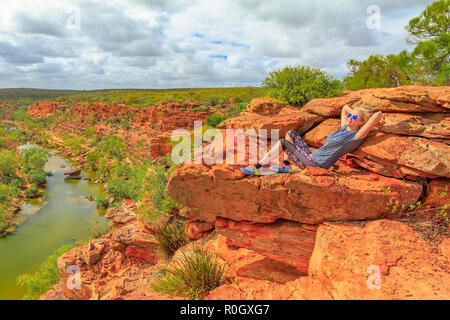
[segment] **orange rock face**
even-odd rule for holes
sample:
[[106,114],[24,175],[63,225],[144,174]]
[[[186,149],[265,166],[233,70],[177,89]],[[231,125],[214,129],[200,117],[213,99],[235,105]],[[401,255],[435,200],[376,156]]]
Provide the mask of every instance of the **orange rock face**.
[[258,224],[234,221],[229,219],[217,218],[216,223],[216,229],[218,233],[232,240],[234,245],[247,248],[273,259],[295,267],[302,273],[307,274],[309,261],[314,245],[317,227],[318,226],[302,224],[289,221],[279,221],[269,224]]
[[[251,176],[243,177],[242,173],[238,168],[217,165],[211,168],[201,165],[180,165],[172,176],[168,184],[166,191],[174,200],[190,208],[191,216],[200,220],[214,222],[217,216],[224,217],[237,221],[249,221],[263,223],[271,223],[281,218],[302,223],[315,224],[325,221],[356,220],[382,217],[386,215],[385,203],[392,197],[408,206],[416,202],[422,191],[422,185],[417,183],[398,180],[365,172],[352,172],[340,173],[318,168],[314,170],[302,171],[289,175],[281,175],[257,177]],[[387,195],[381,190],[390,186],[392,193]],[[327,201],[322,198],[326,193]]]
[[408,226],[400,222],[385,220],[379,220],[368,223],[365,227],[340,225],[327,223],[320,226],[317,232],[316,245],[309,265],[309,274],[312,279],[318,280],[335,299],[450,299],[450,265],[439,260],[439,256],[432,254],[429,248],[419,235]]
[[[116,221],[111,225],[118,226],[116,230],[90,242],[89,244],[74,248],[58,258],[58,267],[60,271],[60,283],[40,299],[65,299],[76,300],[99,299],[171,299],[171,297],[154,292],[151,284],[158,269],[155,265],[159,262],[158,244],[153,235],[139,228],[136,220],[130,220],[124,225]],[[112,209],[108,216],[123,223],[124,213],[118,214],[119,209],[128,212],[124,206]]]
[[[228,267],[227,280],[233,280],[212,291],[206,299],[450,299],[449,237],[440,235],[440,242],[430,246],[408,224],[393,220],[401,216],[403,222],[408,220],[400,213],[393,214],[388,204],[397,202],[407,207],[420,201],[436,210],[448,203],[448,189],[450,174],[449,141],[450,87],[430,87],[409,86],[395,88],[351,91],[338,98],[313,100],[300,109],[282,105],[266,98],[254,99],[240,117],[226,120],[218,126],[222,129],[255,129],[256,134],[262,129],[278,129],[281,139],[289,129],[298,130],[312,150],[323,145],[328,135],[340,128],[340,114],[344,105],[363,108],[369,111],[383,110],[383,119],[357,150],[344,156],[329,170],[311,167],[301,170],[294,167],[293,173],[258,177],[245,175],[239,168],[248,163],[256,151],[244,150],[234,141],[229,145],[216,142],[203,147],[202,151],[214,149],[222,150],[222,161],[228,151],[233,152],[233,164],[217,164],[203,160],[198,164],[181,164],[169,180],[166,191],[171,198],[185,207],[178,214],[186,218],[189,237],[194,241],[176,252],[189,251],[194,244],[202,244],[217,254]],[[52,299],[170,299],[151,290],[151,283],[157,271],[157,264],[163,262],[157,254],[157,243],[150,228],[133,213],[130,208],[110,209],[107,214],[116,230],[86,245],[72,250],[60,257],[61,283],[42,298]],[[155,155],[170,151],[166,143],[171,130],[184,126],[192,129],[194,119],[204,119],[208,112],[195,113],[176,105],[164,104],[136,112],[132,126],[154,134],[149,139],[151,153]],[[92,109],[106,113],[105,120],[127,115],[127,106],[105,106],[79,105],[76,113],[86,118],[92,114]],[[81,284],[77,292],[66,287],[71,276],[66,271],[72,264],[81,269]],[[63,112],[62,105],[42,105],[43,112]],[[139,134],[123,132],[129,143],[136,144],[142,138]],[[29,111],[38,117],[40,105]],[[108,133],[108,128],[99,127],[103,135]],[[244,164],[236,161],[241,152]],[[260,137],[256,145],[262,145],[266,142]]]
[[278,103],[272,99],[270,98],[256,98],[251,101],[247,107],[247,112],[253,113],[261,115],[272,115],[279,114],[281,110],[285,105]]

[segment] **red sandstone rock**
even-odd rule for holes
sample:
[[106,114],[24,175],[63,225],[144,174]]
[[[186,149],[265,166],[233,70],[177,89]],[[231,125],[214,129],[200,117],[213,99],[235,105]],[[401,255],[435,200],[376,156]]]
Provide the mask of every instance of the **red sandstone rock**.
[[429,205],[433,207],[441,207],[446,204],[450,204],[450,179],[441,178],[439,179],[435,179],[431,181],[428,185],[428,189],[425,198],[423,202],[424,205]]
[[[326,223],[320,226],[317,232],[316,244],[311,259],[309,267],[309,274],[311,279],[319,281],[335,299],[443,299],[448,300],[450,296],[450,274],[449,264],[442,264],[418,234],[413,231],[411,227],[399,222],[386,220],[371,221],[364,227]],[[380,271],[379,287],[374,279],[376,270]]]
[[[260,177],[248,176],[241,178],[240,170],[227,166],[215,166],[211,169],[201,165],[181,165],[176,170],[169,181],[166,191],[174,200],[190,208],[190,215],[194,218],[205,221],[214,222],[217,216],[224,217],[237,221],[245,220],[262,223],[271,223],[281,218],[302,223],[315,224],[325,221],[333,221],[371,219],[382,217],[387,214],[385,207],[386,202],[391,198],[396,199],[407,206],[416,202],[422,190],[422,185],[414,183],[381,176],[371,173],[359,172],[339,173],[319,168],[287,175],[264,176]],[[392,193],[388,195],[381,191],[383,187],[391,187]],[[326,193],[327,201],[322,198]]]
[[204,237],[206,233],[214,227],[215,226],[211,223],[202,221],[193,220],[189,220],[186,224],[187,233],[190,240],[191,239],[196,240]]
[[247,115],[229,119],[221,122],[218,128],[225,129],[234,129],[236,130],[241,129],[246,131],[253,129],[258,133],[259,133],[261,129],[265,129],[268,139],[272,136],[271,130],[277,130],[278,136],[280,138],[285,137],[286,133],[291,129],[299,131],[301,134],[307,131],[314,125],[324,120],[326,118],[315,114],[302,111],[288,113],[277,115],[266,116],[258,115]]
[[301,272],[306,274],[308,269],[309,258],[313,250],[317,226],[311,225],[301,224],[289,221],[279,221],[269,224],[258,224],[234,221],[222,218],[217,218],[216,225],[217,232],[222,235],[233,240],[233,244],[250,249],[258,253],[273,259],[295,267]]
[[344,96],[345,97],[327,98],[323,98],[315,99],[307,103],[302,109],[303,111],[308,112],[327,117],[335,116],[339,116],[342,112],[342,108],[346,105],[351,106],[357,101],[358,101],[358,97]]
[[270,98],[256,98],[252,100],[251,100],[247,107],[246,111],[252,113],[262,115],[274,115],[279,114],[279,113],[284,106],[284,105]]
[[444,256],[450,261],[450,238],[445,238],[441,243],[439,247],[443,255]]

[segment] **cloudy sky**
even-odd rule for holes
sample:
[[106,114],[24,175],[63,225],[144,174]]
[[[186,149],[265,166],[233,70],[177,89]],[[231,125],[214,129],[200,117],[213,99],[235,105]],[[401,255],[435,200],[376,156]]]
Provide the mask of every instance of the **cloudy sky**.
[[320,68],[341,79],[347,72],[346,62],[352,58],[361,60],[374,53],[389,54],[412,48],[405,41],[407,33],[404,28],[410,19],[419,15],[433,0],[200,0],[156,0],[70,1],[58,0],[50,1],[0,0],[0,88],[23,87],[62,89],[152,88],[208,87],[260,85],[270,71],[289,65],[303,64]]

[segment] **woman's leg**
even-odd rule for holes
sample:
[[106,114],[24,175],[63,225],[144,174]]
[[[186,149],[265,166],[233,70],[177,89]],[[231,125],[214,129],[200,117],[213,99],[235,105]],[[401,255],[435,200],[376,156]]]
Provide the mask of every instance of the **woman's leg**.
[[298,167],[303,168],[306,166],[310,166],[317,167],[319,166],[312,156],[312,153],[305,141],[301,137],[295,130],[289,130],[286,136],[292,139],[280,139],[281,145],[283,150],[291,161],[295,163]]
[[265,163],[271,161],[275,154],[278,158],[279,156],[279,155],[282,150],[281,140],[279,140],[268,152],[262,159],[260,159],[259,163],[262,165],[267,164]]

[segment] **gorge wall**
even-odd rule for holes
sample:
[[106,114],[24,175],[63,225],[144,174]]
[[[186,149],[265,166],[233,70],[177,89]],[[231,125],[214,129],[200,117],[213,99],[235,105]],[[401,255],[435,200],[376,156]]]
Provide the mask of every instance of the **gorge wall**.
[[[254,99],[239,117],[226,120],[219,125],[220,129],[280,129],[280,138],[290,129],[297,130],[313,149],[321,146],[328,135],[340,127],[340,113],[344,105],[383,112],[382,120],[357,150],[340,158],[329,170],[311,167],[295,168],[293,173],[259,177],[244,175],[240,170],[241,164],[183,164],[175,170],[166,188],[168,195],[185,207],[178,214],[188,219],[187,228],[191,239],[216,253],[228,267],[227,278],[235,280],[212,291],[206,299],[450,299],[450,236],[445,226],[443,206],[449,203],[448,187],[450,180],[450,87],[430,87],[408,86],[389,89],[370,89],[344,93],[343,97],[313,100],[301,109],[279,104],[266,98]],[[158,299],[172,298],[154,292],[150,285],[157,273],[157,265],[172,263],[157,256],[157,245],[151,226],[124,207],[109,212],[114,231],[84,246],[76,248],[61,256],[58,262],[62,282],[41,298],[48,299]],[[81,291],[67,289],[68,265],[78,265],[81,270]],[[209,154],[214,157],[218,147],[226,151],[235,149],[237,145],[213,144],[204,148],[215,151]],[[36,105],[29,111],[36,116],[42,113],[42,105]],[[146,119],[145,111],[139,110],[134,119],[139,123],[140,119]],[[174,128],[182,123],[176,121],[167,127]],[[192,243],[179,250],[191,251]],[[371,282],[375,274],[380,282]],[[411,205],[421,210],[407,210]]]

